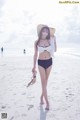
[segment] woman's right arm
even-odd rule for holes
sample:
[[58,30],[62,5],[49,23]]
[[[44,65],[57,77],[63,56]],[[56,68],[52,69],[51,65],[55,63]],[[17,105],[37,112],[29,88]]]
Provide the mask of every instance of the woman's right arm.
[[36,46],[36,42],[38,41],[35,41],[34,44],[34,52],[33,61],[33,65],[32,72],[35,72],[36,68],[36,62],[38,54],[38,50]]

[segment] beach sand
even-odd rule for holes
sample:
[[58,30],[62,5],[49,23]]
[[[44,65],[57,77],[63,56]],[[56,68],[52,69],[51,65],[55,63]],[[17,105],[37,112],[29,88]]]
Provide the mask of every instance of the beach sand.
[[31,79],[32,74],[31,70],[33,65],[33,56],[21,56],[16,57],[8,56],[4,56],[0,57],[0,120],[2,120],[1,116],[3,112],[4,113],[7,113],[7,118],[4,120],[80,120],[80,57],[70,55],[62,54],[55,54],[55,56],[53,62],[53,66],[49,77],[47,89],[48,89],[48,96],[50,103],[50,109],[49,111],[45,111],[45,103],[42,107],[40,104],[41,85],[40,76],[37,67],[37,80],[35,84],[30,86],[31,87],[26,87],[28,83]]

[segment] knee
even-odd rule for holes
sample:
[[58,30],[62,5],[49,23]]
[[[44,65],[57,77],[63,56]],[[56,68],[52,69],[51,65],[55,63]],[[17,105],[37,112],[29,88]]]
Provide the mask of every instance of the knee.
[[47,86],[46,85],[42,85],[42,90],[45,91],[47,90]]

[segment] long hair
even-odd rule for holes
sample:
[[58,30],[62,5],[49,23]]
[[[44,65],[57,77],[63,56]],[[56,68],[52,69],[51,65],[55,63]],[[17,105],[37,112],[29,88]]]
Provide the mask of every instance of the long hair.
[[44,26],[44,28],[43,26],[38,35],[38,39],[36,43],[36,48],[42,36],[42,33],[44,29],[47,29],[48,31],[48,35],[46,37],[47,40],[51,39],[50,38],[50,30],[48,26]]

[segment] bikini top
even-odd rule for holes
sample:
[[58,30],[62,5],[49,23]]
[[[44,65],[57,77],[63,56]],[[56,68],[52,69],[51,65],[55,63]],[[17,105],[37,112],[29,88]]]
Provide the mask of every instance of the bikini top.
[[51,50],[51,45],[47,46],[39,46],[38,44],[38,49],[39,53],[44,52],[42,51],[46,51],[50,52]]
[[37,45],[39,53],[43,53],[41,52],[46,51],[50,52],[50,53],[53,57],[54,51],[54,40],[51,40],[50,38],[49,45],[50,46],[41,46]]

